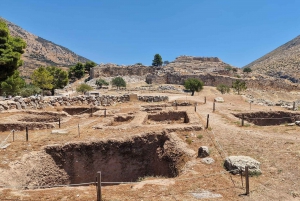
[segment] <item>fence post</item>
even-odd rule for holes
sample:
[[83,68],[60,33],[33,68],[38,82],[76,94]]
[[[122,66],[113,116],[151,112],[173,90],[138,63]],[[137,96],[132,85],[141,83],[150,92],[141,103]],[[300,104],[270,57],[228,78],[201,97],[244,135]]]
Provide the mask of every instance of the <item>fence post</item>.
[[209,113],[207,116],[207,120],[206,129],[208,129],[209,125]]
[[215,102],[213,102],[213,112],[215,112]]
[[80,133],[79,122],[78,125],[78,137],[80,137]]
[[60,129],[61,127],[61,121],[59,116],[59,122],[58,120],[59,126]]
[[248,166],[245,167],[245,171],[246,185],[246,195],[249,195],[249,175]]
[[244,126],[244,113],[242,116],[242,120],[241,125]]
[[104,117],[106,117],[106,107],[104,110]]
[[93,107],[91,107],[91,117],[93,117]]
[[206,104],[206,95],[204,98],[204,104]]
[[195,113],[197,110],[197,105],[195,105]]
[[26,125],[26,141],[28,141],[28,127]]
[[294,100],[293,105],[293,111],[295,111],[296,107],[296,102]]
[[14,143],[15,134],[15,130],[13,128],[12,132],[13,130],[13,141]]
[[101,171],[98,171],[97,174],[97,201],[101,201],[102,200],[101,189]]

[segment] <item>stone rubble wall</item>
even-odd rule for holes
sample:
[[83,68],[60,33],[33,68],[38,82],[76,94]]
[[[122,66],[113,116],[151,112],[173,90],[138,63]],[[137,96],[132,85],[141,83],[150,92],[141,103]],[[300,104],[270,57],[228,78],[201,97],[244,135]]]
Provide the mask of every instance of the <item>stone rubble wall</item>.
[[97,66],[92,68],[91,67],[90,74],[91,79],[97,78],[100,77],[108,77],[125,76],[129,76],[133,75],[140,76],[145,76],[148,74],[154,73],[156,69],[155,67],[149,67],[141,65],[121,66],[114,64],[101,64]]
[[[72,106],[92,105],[95,106],[108,106],[112,105],[116,103],[121,103],[130,101],[130,95],[122,95],[118,96],[110,95],[103,95],[101,96],[86,96],[66,97],[56,96],[52,97],[32,96],[27,98],[23,98],[19,96],[17,96],[10,100],[0,101],[0,111],[8,110],[13,109],[41,109],[49,107]],[[168,96],[138,96],[138,100],[146,102],[159,102],[168,100]]]
[[262,76],[257,77],[254,79],[248,78],[242,79],[244,78],[239,78],[222,75],[213,74],[207,73],[201,74],[197,74],[182,75],[178,73],[167,73],[164,75],[149,75],[145,78],[147,83],[163,84],[184,84],[184,81],[189,78],[197,78],[203,81],[205,86],[218,86],[219,84],[223,84],[227,85],[231,87],[233,82],[237,80],[245,81],[248,88],[252,88],[264,90],[271,90],[278,89],[287,91],[298,90],[300,89],[300,85],[289,82],[285,80],[279,79],[273,78],[275,79],[266,78]]

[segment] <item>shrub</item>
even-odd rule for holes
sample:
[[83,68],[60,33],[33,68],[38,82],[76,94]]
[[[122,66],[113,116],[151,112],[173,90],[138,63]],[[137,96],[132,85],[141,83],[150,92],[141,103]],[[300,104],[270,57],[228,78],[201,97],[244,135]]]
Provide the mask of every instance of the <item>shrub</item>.
[[202,139],[203,137],[204,136],[200,134],[196,137],[199,139]]
[[76,88],[77,93],[78,92],[82,92],[83,94],[88,91],[91,91],[92,89],[92,87],[87,84],[84,83],[80,85]]
[[221,84],[217,86],[217,90],[221,92],[223,94],[231,92],[230,91],[230,87],[224,84]]

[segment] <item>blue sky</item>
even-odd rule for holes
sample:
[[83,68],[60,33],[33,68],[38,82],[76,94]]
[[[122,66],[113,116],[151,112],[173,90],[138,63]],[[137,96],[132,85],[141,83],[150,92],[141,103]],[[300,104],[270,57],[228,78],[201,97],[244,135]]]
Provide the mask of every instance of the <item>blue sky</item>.
[[225,62],[238,67],[242,67],[292,39],[300,34],[300,1],[296,0],[184,0],[82,0],[64,1],[58,0],[44,1],[28,0],[24,1],[0,0],[1,11],[0,16],[18,25],[36,35],[68,48],[74,52],[98,63],[134,64],[140,62],[146,65],[151,65],[154,54],[159,53],[164,60],[173,61],[178,56],[182,55],[219,57]]

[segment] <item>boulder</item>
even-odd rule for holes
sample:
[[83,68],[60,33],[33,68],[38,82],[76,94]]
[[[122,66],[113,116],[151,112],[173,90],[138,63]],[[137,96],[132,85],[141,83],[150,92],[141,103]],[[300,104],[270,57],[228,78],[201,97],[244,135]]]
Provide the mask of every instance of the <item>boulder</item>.
[[214,159],[208,157],[206,158],[201,159],[201,162],[207,164],[211,164],[215,162]]
[[256,174],[261,174],[260,166],[260,162],[248,156],[230,156],[225,159],[224,166],[227,169],[225,170],[231,171],[232,174],[239,174],[241,170],[243,173],[245,170],[245,166],[249,166],[249,174],[252,175]]
[[198,150],[198,156],[199,158],[203,158],[209,156],[209,150],[207,146],[201,146]]
[[224,102],[224,99],[221,97],[216,97],[214,100],[215,102],[222,103]]

